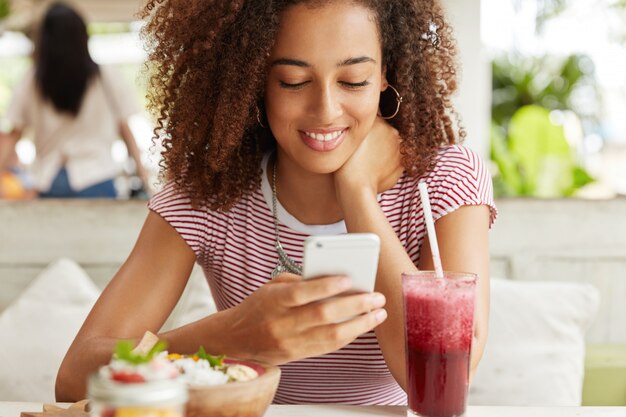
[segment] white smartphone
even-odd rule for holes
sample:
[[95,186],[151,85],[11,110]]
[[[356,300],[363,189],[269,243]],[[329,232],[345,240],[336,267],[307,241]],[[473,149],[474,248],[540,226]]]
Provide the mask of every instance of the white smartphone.
[[352,279],[353,289],[357,291],[372,292],[375,284],[380,248],[380,238],[374,233],[349,233],[341,235],[329,235],[309,236],[304,243],[303,278],[308,279],[328,275],[347,275]]

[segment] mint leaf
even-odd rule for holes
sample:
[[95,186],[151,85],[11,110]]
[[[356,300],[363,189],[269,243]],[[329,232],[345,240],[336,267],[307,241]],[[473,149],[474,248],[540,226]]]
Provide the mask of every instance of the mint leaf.
[[225,357],[225,355],[213,356],[207,353],[203,346],[200,346],[199,350],[194,355],[201,359],[207,360],[211,366],[212,367],[222,366]]
[[150,362],[157,354],[163,351],[167,348],[167,343],[162,340],[158,341],[151,349],[148,353],[144,354],[133,352],[134,346],[134,342],[127,340],[121,340],[116,343],[114,351],[114,358],[127,362],[134,365],[137,365]]
[[225,355],[213,356],[209,355],[208,354],[207,359],[212,367],[215,367],[222,366],[224,361]]
[[121,360],[128,361],[133,360],[133,355],[132,350],[134,346],[132,341],[126,340],[121,340],[116,343],[114,350],[114,357]]
[[199,349],[196,353],[196,357],[197,356],[202,359],[206,359],[207,355],[207,352],[206,352],[204,347],[202,346],[201,345]]
[[165,351],[167,348],[167,342],[164,340],[159,340],[151,349],[147,354],[146,356],[148,360],[149,361],[161,352]]

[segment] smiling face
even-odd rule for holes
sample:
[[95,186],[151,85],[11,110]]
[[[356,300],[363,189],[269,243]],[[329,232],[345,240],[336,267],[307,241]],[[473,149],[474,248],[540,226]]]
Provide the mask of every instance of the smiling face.
[[265,94],[265,104],[268,120],[273,134],[277,141],[280,161],[292,169],[298,167],[312,173],[331,173],[340,168],[355,151],[371,128],[377,114],[380,93],[387,86],[382,65],[381,43],[374,14],[367,8],[345,1],[340,1],[313,8],[304,4],[292,6],[282,13],[278,34],[271,54]]

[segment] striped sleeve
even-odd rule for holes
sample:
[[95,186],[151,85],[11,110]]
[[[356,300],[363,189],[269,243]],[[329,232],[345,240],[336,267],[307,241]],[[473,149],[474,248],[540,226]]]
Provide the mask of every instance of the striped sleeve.
[[427,179],[433,214],[435,220],[464,206],[471,205],[486,205],[490,211],[490,228],[497,216],[497,210],[493,197],[493,187],[490,174],[484,162],[475,152],[467,148],[457,145],[446,148],[440,153],[434,170],[429,174]]
[[207,253],[206,249],[211,239],[211,231],[208,212],[205,210],[192,208],[190,199],[186,196],[178,191],[173,183],[168,183],[165,187],[151,198],[148,204],[148,208],[159,215],[173,227],[193,251],[200,262],[204,259]]

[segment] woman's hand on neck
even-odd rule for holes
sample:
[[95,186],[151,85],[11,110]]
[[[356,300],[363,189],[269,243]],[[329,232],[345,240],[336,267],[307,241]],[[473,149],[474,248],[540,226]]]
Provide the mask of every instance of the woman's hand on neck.
[[398,131],[381,118],[377,117],[371,130],[354,153],[339,170],[334,173],[334,180],[337,197],[340,203],[345,199],[349,199],[356,193],[370,193],[374,195],[393,187],[402,174],[403,170],[399,146],[401,141]]
[[[317,174],[309,172],[295,164],[289,164],[288,158],[278,158],[276,183],[278,200],[289,213],[305,224],[330,224],[342,220],[345,215],[343,208],[342,199],[352,199],[355,193],[369,193],[375,198],[376,194],[391,188],[397,182],[403,171],[399,150],[400,138],[396,129],[379,117],[377,117],[371,130],[358,148],[339,170],[330,174]],[[268,171],[268,178],[271,185],[274,161],[270,160]]]

